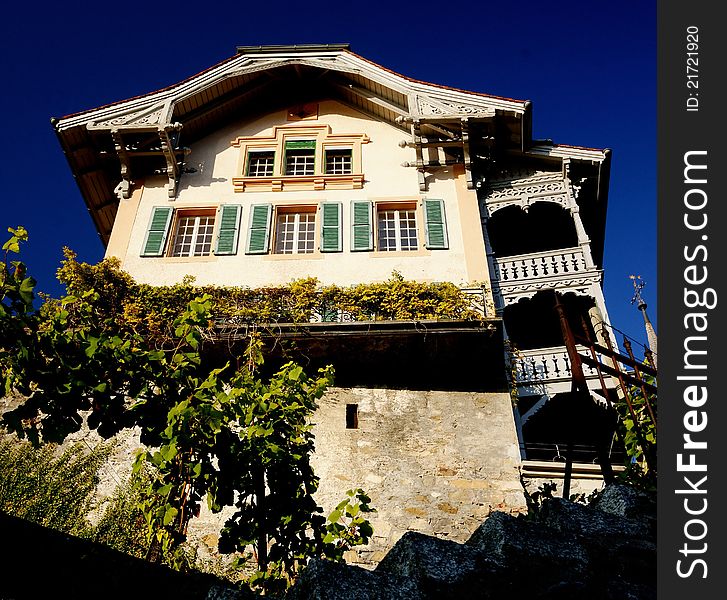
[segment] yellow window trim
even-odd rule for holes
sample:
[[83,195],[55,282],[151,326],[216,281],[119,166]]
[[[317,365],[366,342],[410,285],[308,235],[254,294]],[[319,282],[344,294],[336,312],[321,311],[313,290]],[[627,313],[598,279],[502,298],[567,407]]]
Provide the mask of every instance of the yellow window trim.
[[[230,145],[240,149],[236,171],[236,176],[232,178],[234,192],[257,191],[275,191],[345,189],[359,189],[363,188],[364,176],[362,170],[362,146],[371,140],[366,134],[347,133],[343,134],[334,134],[329,125],[289,125],[274,127],[272,136],[236,137]],[[313,175],[285,175],[284,159],[286,142],[303,139],[315,141],[315,170]],[[325,165],[325,153],[327,149],[350,148],[352,152],[352,174],[334,175],[324,173]],[[273,175],[262,177],[246,177],[250,153],[255,151],[274,151]]]

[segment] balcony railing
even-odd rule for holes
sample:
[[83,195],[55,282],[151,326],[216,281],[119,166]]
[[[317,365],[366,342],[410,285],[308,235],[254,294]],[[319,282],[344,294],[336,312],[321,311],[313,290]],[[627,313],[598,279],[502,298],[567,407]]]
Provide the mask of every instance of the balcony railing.
[[559,278],[587,271],[588,267],[582,249],[579,247],[573,248],[545,251],[536,253],[499,258],[495,258],[496,276],[501,284],[520,282],[527,280],[546,278]]
[[[570,380],[572,376],[570,361],[565,347],[553,347],[530,350],[523,350],[512,353],[511,358],[515,366],[515,377],[517,385],[523,385]],[[583,369],[585,377],[598,377],[597,369],[584,364]],[[577,346],[580,352],[586,352],[585,347]]]

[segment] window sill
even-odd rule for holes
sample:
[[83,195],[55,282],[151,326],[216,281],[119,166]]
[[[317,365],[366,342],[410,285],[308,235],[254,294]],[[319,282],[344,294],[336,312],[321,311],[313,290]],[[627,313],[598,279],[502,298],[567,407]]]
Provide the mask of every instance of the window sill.
[[275,253],[271,253],[264,255],[265,260],[279,261],[280,260],[286,261],[287,260],[320,260],[324,258],[324,254],[319,251],[317,251],[310,253],[291,254]]
[[392,258],[424,256],[431,256],[431,251],[421,247],[420,249],[412,251],[372,251],[367,254],[374,258]]
[[213,262],[217,260],[217,255],[212,254],[205,256],[196,256],[182,257],[170,256],[156,257],[159,258],[163,258],[165,262],[170,263],[176,263],[199,262]]
[[269,177],[236,177],[232,179],[234,192],[257,191],[283,191],[306,190],[319,191],[329,189],[363,189],[364,174],[329,175],[320,174],[316,175],[279,176]]

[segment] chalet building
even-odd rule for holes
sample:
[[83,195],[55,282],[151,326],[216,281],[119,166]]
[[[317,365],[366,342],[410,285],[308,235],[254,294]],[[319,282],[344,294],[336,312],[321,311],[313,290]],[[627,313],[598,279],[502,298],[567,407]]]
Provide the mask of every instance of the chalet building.
[[[236,55],[173,86],[52,121],[108,257],[113,255],[139,283],[174,284],[191,275],[197,284],[256,287],[285,284],[305,276],[341,286],[389,280],[394,272],[409,280],[454,283],[466,292],[483,317],[480,321],[355,321],[325,317],[300,329],[279,324],[281,335],[296,338],[309,365],[334,363],[338,385],[326,395],[316,416],[316,468],[321,477],[320,502],[329,509],[347,488],[364,487],[377,508],[372,561],[409,528],[464,541],[491,509],[524,510],[520,473],[537,477],[557,470],[570,438],[576,476],[598,477],[594,440],[599,434],[598,411],[570,402],[572,371],[555,302],[557,298],[571,325],[604,344],[612,341],[602,323],[609,322],[601,286],[610,152],[531,139],[532,103],[418,81],[391,71],[351,52],[347,45],[238,47]],[[595,391],[601,386],[596,369],[584,367],[588,387]],[[576,435],[562,426],[578,422]],[[513,411],[512,392],[520,399]]]

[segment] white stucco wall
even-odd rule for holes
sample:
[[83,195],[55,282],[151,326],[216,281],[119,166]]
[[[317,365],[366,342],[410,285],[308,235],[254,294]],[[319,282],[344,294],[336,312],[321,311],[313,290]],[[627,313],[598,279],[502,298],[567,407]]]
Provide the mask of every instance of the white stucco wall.
[[[437,170],[426,193],[420,193],[416,169],[401,166],[402,162],[415,160],[414,150],[397,144],[408,135],[386,123],[375,120],[335,101],[320,102],[318,120],[286,122],[286,111],[280,111],[254,119],[232,124],[193,145],[187,164],[198,169],[196,173],[183,175],[175,200],[168,199],[164,176],[137,183],[132,198],[121,203],[107,254],[120,257],[123,268],[141,282],[164,285],[177,283],[186,275],[193,275],[197,284],[258,286],[284,284],[298,278],[315,276],[323,283],[344,285],[387,280],[395,269],[406,278],[422,281],[449,281],[462,285],[487,279],[483,244],[474,235],[462,232],[462,220],[471,221],[477,202],[475,192],[466,192],[450,167]],[[239,175],[241,149],[230,145],[239,136],[271,136],[274,126],[309,125],[330,125],[333,134],[366,134],[371,140],[362,147],[363,190],[293,191],[233,191],[232,178]],[[245,248],[252,204],[271,203],[275,205],[317,204],[323,201],[340,201],[343,207],[343,251],[338,253],[319,253],[317,240],[315,253],[304,255],[245,255]],[[424,198],[436,198],[445,200],[449,250],[424,250],[424,226],[422,209],[417,213],[420,250],[407,252],[351,252],[351,200],[392,201],[403,200],[420,202]],[[153,207],[170,206],[176,209],[216,207],[223,203],[241,204],[243,208],[237,255],[188,258],[140,256]],[[320,237],[320,211],[316,226]]]

